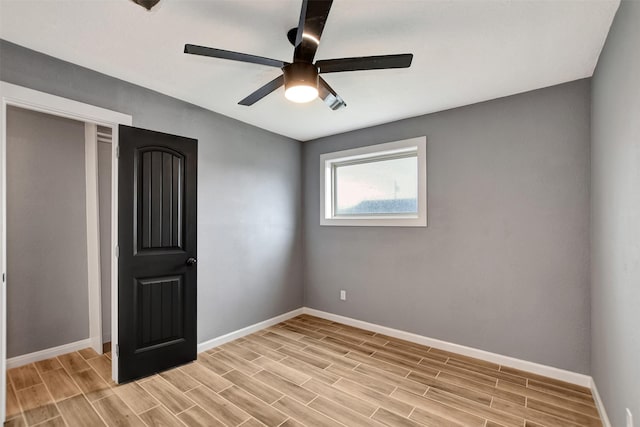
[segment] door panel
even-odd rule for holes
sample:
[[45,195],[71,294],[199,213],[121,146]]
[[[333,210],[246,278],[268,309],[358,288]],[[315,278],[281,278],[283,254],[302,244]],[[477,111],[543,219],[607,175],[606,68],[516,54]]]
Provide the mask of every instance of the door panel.
[[141,207],[138,217],[138,250],[164,248],[182,248],[182,237],[184,233],[184,216],[182,200],[184,193],[183,185],[184,157],[178,153],[171,150],[155,148],[140,151],[141,160],[140,165],[140,179],[138,183],[140,198],[139,203]]
[[197,243],[196,217],[197,165],[197,140],[124,126],[120,126],[119,185],[119,381],[123,382],[142,377],[196,359],[196,310],[197,268],[195,264]]
[[184,333],[182,320],[183,316],[184,284],[182,276],[165,277],[136,280],[138,304],[134,306],[136,310],[135,318],[140,326],[138,333],[138,340],[135,351],[144,351],[156,346],[169,345],[184,339]]

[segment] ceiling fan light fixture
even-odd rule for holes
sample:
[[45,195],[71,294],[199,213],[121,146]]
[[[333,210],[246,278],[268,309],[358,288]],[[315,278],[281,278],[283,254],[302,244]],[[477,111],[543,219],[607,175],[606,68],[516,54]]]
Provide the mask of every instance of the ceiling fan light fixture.
[[318,92],[317,88],[311,86],[303,85],[299,85],[297,86],[292,86],[285,89],[285,97],[289,100],[296,103],[306,103],[312,101],[318,97]]
[[318,97],[318,75],[317,68],[313,65],[308,63],[294,62],[283,67],[285,91],[285,97],[292,102],[301,103],[310,102]]

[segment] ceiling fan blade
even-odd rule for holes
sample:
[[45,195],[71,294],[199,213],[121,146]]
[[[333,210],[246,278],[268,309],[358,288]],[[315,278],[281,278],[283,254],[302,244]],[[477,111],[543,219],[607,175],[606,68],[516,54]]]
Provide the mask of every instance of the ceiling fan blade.
[[312,63],[316,53],[327,18],[333,2],[333,0],[303,0],[301,12],[296,39],[294,55],[294,61],[303,61]]
[[281,68],[288,64],[286,62],[268,58],[247,54],[236,52],[213,48],[189,44],[185,44],[184,53],[212,57],[217,58],[257,64]]
[[352,71],[382,69],[407,68],[411,65],[413,54],[398,54],[394,55],[387,55],[360,57],[344,58],[338,59],[320,60],[315,63],[320,73],[326,73]]
[[319,77],[319,86],[318,84],[319,97],[333,110],[337,110],[344,107],[347,105],[344,101],[322,77]]
[[301,11],[297,28],[297,32],[294,47],[297,47],[301,43],[304,30],[304,22],[306,17],[306,13],[308,4],[308,0],[303,0],[302,2]]
[[284,85],[284,76],[280,75],[275,79],[271,81],[252,93],[248,96],[240,101],[239,101],[238,105],[250,106],[266,96],[280,87]]

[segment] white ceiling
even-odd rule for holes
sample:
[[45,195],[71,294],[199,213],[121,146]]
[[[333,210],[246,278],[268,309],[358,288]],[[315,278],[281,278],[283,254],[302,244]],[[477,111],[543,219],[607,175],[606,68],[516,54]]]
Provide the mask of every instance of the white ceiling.
[[348,104],[347,108],[333,112],[319,100],[303,106],[285,101],[282,88],[250,107],[238,106],[238,101],[279,74],[276,68],[183,54],[183,44],[192,43],[290,61],[293,49],[286,38],[286,32],[297,24],[302,0],[162,0],[150,13],[128,0],[0,0],[0,38],[157,91],[274,132],[300,140],[306,140],[509,95],[591,76],[620,0],[439,0],[335,0],[326,25],[316,59],[399,53],[414,53],[413,66],[408,69],[326,74],[325,78]]

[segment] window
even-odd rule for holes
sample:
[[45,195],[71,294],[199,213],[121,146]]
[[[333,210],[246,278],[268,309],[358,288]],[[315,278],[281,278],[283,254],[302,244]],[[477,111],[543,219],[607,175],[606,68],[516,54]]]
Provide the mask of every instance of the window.
[[426,136],[411,139],[324,154],[320,158],[321,180],[320,225],[359,226],[426,226]]

